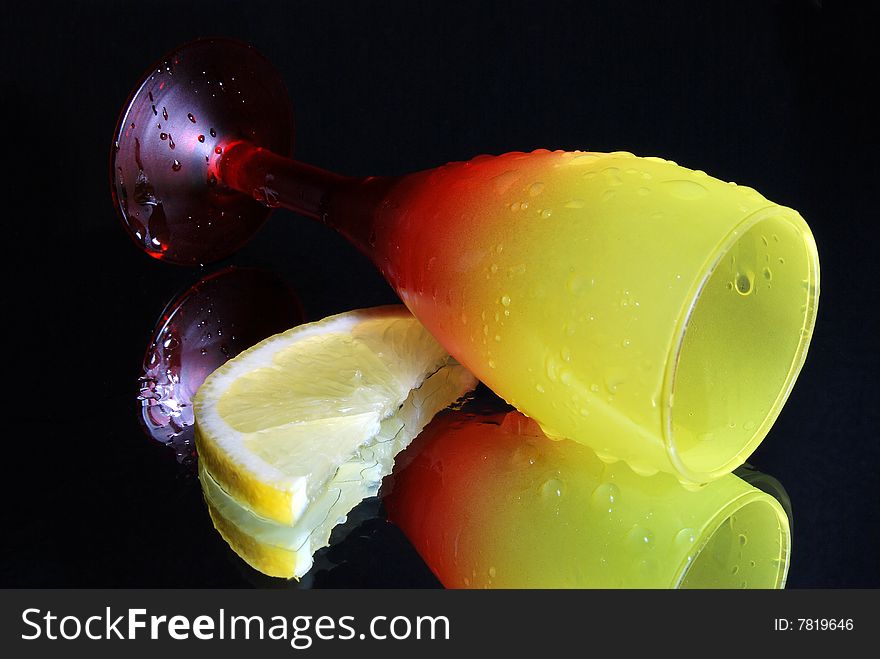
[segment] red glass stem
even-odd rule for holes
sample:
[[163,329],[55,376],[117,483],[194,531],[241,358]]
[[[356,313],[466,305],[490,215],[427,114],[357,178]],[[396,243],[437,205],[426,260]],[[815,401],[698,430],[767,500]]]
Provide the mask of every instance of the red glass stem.
[[222,156],[216,162],[217,178],[228,187],[248,195],[270,207],[283,207],[327,224],[337,230],[371,258],[375,257],[371,235],[375,212],[398,179],[390,177],[376,177],[358,178],[344,176],[276,154],[245,141],[235,141],[222,148]]

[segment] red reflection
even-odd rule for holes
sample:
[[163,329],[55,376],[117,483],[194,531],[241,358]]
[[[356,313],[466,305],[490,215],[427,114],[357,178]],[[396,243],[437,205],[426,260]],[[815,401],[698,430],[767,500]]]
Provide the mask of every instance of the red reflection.
[[304,318],[301,304],[295,292],[277,275],[260,269],[230,267],[203,278],[170,303],[160,316],[145,354],[138,398],[141,402],[140,414],[144,429],[151,437],[174,448],[181,463],[194,459],[192,398],[207,376],[226,361],[265,338],[302,323]]

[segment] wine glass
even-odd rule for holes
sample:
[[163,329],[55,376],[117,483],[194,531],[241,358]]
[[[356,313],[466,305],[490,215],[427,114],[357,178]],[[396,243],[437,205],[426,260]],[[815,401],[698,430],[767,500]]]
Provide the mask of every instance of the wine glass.
[[201,264],[227,257],[251,237],[274,207],[282,206],[331,226],[369,257],[413,313],[455,357],[500,396],[539,423],[546,434],[588,443],[606,463],[622,459],[641,475],[665,470],[687,485],[703,484],[735,470],[765,437],[779,413],[804,362],[815,322],[819,288],[818,251],[808,226],[798,212],[770,201],[751,188],[727,183],[663,159],[618,152],[546,151],[484,156],[398,177],[347,177],[290,159],[293,133],[289,100],[277,71],[253,49],[236,41],[214,39],[192,42],[172,52],[148,71],[126,104],[118,124],[112,152],[112,192],[124,224],[136,244],[156,259],[181,264]]

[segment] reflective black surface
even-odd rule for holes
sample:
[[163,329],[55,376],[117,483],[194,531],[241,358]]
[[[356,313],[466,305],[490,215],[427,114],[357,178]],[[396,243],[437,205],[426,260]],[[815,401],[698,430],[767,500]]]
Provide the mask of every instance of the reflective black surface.
[[[789,587],[879,586],[877,357],[875,119],[865,95],[876,77],[867,67],[866,18],[833,2],[646,3],[624,8],[618,2],[414,3],[188,3],[154,2],[148,7],[99,2],[11,8],[0,24],[4,52],[2,122],[6,144],[4,191],[6,369],[1,586],[268,586],[232,555],[211,527],[196,481],[165,446],[146,439],[140,426],[135,386],[155,321],[170,298],[207,272],[157,262],[134,247],[116,218],[107,183],[108,153],[119,110],[144,67],[174,47],[199,36],[224,35],[251,42],[277,66],[293,100],[299,158],[350,175],[405,173],[484,153],[545,148],[623,150],[664,157],[752,187],[802,213],[814,231],[823,265],[819,316],[807,363],[781,416],[750,463],[779,479],[788,492],[796,522]],[[278,209],[249,245],[220,265],[258,266],[279,274],[297,291],[308,319],[397,300],[369,263],[329,229]],[[381,520],[372,502],[359,511],[366,519],[328,553],[328,568],[313,575],[312,586],[436,586],[436,582],[397,530]]]

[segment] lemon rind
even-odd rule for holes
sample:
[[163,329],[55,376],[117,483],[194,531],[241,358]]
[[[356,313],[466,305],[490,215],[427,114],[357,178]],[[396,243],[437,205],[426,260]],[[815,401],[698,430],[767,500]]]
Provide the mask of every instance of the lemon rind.
[[391,472],[395,455],[405,448],[435,414],[476,386],[476,379],[463,367],[451,361],[426,379],[422,385],[412,391],[397,413],[383,422],[380,431],[367,439],[365,444],[322,485],[320,495],[310,501],[304,513],[292,524],[286,525],[260,515],[223,488],[205,463],[199,464],[199,474],[205,498],[216,529],[236,553],[252,567],[273,577],[299,578],[311,568],[314,552],[328,544],[331,531],[336,524],[344,522],[349,511],[362,500],[377,493],[383,477]]
[[[309,503],[309,478],[291,477],[248,451],[242,440],[243,434],[229,426],[219,413],[216,404],[231,382],[245,374],[262,367],[273,367],[273,358],[281,344],[286,347],[313,336],[350,332],[363,322],[383,318],[415,320],[403,305],[390,305],[338,314],[316,322],[294,328],[268,338],[245,351],[219,368],[206,379],[194,398],[196,448],[201,459],[220,486],[233,497],[261,516],[286,525],[293,524],[305,511]],[[449,357],[436,343],[437,350],[436,358],[428,361],[420,371],[408,373],[410,382],[398,382],[400,389],[398,399],[389,401],[389,408],[364,421],[364,442],[377,433],[384,417],[391,416],[406,399],[410,390],[419,385],[427,375],[441,367]]]

